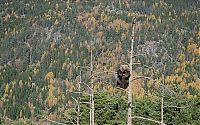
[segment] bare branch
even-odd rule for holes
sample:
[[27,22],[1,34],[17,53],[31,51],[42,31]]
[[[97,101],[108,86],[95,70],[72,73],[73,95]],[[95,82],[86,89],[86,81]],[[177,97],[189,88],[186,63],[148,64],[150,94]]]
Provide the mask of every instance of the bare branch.
[[80,82],[80,83],[85,85],[91,90],[92,90],[90,86],[89,88],[89,85],[84,82]]
[[[136,65],[141,65],[145,68],[148,68],[152,69],[154,68],[147,65],[144,65],[144,64],[137,62],[135,62],[131,64]],[[124,61],[121,61],[124,63],[128,65],[130,64]]]
[[79,103],[86,104],[92,104],[89,102],[81,102]]
[[[47,118],[47,117],[37,114],[36,116],[39,116],[47,120],[48,121],[53,122],[51,123],[55,123],[61,125],[68,125],[66,124],[55,121],[52,120]],[[73,121],[72,124],[74,124]]]
[[90,69],[90,66],[75,66],[78,67],[82,69]]
[[133,58],[140,56],[144,56],[144,54],[136,54],[138,55],[133,55],[132,59]]
[[154,68],[146,65],[141,65],[144,66],[145,68],[149,68],[152,69]]
[[180,109],[189,108],[186,106],[187,107],[183,107],[181,106],[182,107],[177,106],[164,106],[164,108],[176,108]]
[[114,71],[104,71],[100,72],[93,72],[93,75],[91,76],[93,76],[105,73],[108,73],[112,74],[117,72]]
[[78,105],[78,101],[72,96],[71,97]]
[[164,124],[159,121],[148,118],[138,116],[134,116],[131,118],[136,118],[146,120],[150,121],[164,125],[166,124]]
[[129,65],[129,63],[124,61],[121,61],[127,65]]
[[[141,76],[136,76],[138,77],[133,77],[132,81],[133,80],[142,79],[147,79],[151,80],[153,79],[151,77]],[[154,81],[155,81],[157,80],[152,80]]]
[[141,63],[131,63],[134,65],[141,65]]
[[74,93],[78,93],[76,94],[84,93],[80,91],[81,92],[71,92]]

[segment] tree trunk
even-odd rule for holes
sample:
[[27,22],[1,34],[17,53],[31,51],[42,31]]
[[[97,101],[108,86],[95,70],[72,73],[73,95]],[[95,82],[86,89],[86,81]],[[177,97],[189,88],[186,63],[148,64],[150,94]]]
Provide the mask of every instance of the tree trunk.
[[132,30],[132,34],[131,47],[130,58],[130,62],[129,67],[130,65],[129,69],[130,67],[130,73],[131,75],[129,79],[129,83],[128,94],[128,114],[127,123],[128,125],[132,125],[132,83],[133,73],[132,69],[133,61],[133,48],[134,38],[134,34],[135,30],[134,32],[135,28],[135,20],[133,20]]

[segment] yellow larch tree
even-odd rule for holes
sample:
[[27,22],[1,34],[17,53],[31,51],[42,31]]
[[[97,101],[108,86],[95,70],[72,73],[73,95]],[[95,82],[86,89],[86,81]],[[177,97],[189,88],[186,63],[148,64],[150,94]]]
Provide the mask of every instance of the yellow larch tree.
[[50,72],[46,74],[48,75],[45,76],[45,80],[47,80],[49,84],[48,87],[48,93],[47,102],[49,107],[51,107],[57,103],[57,99],[54,95],[55,87],[54,83],[55,85],[54,74],[53,72]]

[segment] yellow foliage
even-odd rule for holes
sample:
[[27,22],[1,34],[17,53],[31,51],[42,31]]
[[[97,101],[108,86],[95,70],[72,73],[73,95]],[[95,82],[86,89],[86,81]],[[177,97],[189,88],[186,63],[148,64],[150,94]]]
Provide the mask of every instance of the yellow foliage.
[[53,50],[54,49],[56,44],[54,43],[56,42],[52,42],[51,45],[51,50]]
[[187,51],[192,53],[193,51],[194,53],[195,48],[196,50],[197,45],[193,43],[190,43],[187,48]]
[[198,78],[195,82],[189,83],[191,87],[195,88],[196,89],[200,90],[200,78]]
[[193,66],[195,64],[196,60],[194,57],[190,63],[190,66]]
[[198,37],[200,38],[200,30],[198,33]]
[[158,7],[158,3],[156,1],[155,6],[156,7]]
[[65,55],[67,55],[69,50],[68,47],[65,51]]
[[117,42],[116,45],[116,50],[117,52],[121,52],[122,51],[121,42]]
[[108,17],[103,11],[100,16],[100,20],[101,22],[105,22],[108,21]]
[[[76,68],[78,68],[80,67],[80,62],[77,61],[75,65]],[[77,69],[77,70],[78,70],[79,69]]]
[[50,79],[50,85],[48,86],[49,88],[47,100],[48,106],[52,107],[54,105],[57,103],[57,100],[53,93],[55,89],[54,84],[54,80],[52,79]]
[[72,83],[67,79],[65,80],[65,84],[67,87],[69,92],[72,92],[75,88],[74,84]]
[[48,54],[48,52],[44,51],[41,57],[42,62]]
[[155,15],[151,14],[149,17],[149,19],[155,20],[156,19]]
[[169,16],[171,16],[171,12],[169,10]]
[[68,72],[68,77],[70,80],[73,76],[73,68],[71,67],[69,67]]
[[[92,31],[96,28],[97,24],[97,20],[92,16],[88,17],[84,22],[83,20],[83,23],[87,30],[88,28],[88,31]],[[89,15],[90,15],[90,14],[89,13]]]
[[19,17],[15,12],[13,13],[14,17],[18,19]]
[[49,80],[54,79],[54,73],[52,72],[48,72],[45,77],[45,80]]
[[169,76],[168,75],[165,79],[166,84],[167,83],[170,83],[176,80],[177,76],[173,75]]
[[53,99],[52,101],[51,97],[48,97],[47,100],[48,106],[51,107],[55,104],[53,104]]
[[54,79],[50,79],[49,83],[52,84],[56,83],[55,82]]
[[22,89],[23,83],[23,81],[21,79],[19,82],[19,85]]
[[180,87],[184,90],[188,88],[188,84],[187,84],[183,81],[180,82]]
[[189,44],[187,48],[187,50],[190,54],[191,53],[195,54],[200,55],[200,47],[199,49],[195,43],[194,44],[193,38],[190,38],[189,40]]
[[83,18],[83,17],[79,15],[79,16],[76,17],[79,22],[82,22]]
[[39,71],[39,69],[35,68],[34,68],[33,72],[35,76]]
[[54,23],[56,25],[60,24],[59,23],[57,19],[56,20]]
[[144,96],[145,92],[143,88],[140,80],[137,80],[132,83],[133,85],[132,84],[132,89],[134,93],[133,93],[136,97],[140,98]]
[[186,96],[191,99],[192,98],[194,98],[193,94],[192,96],[188,91],[186,95]]
[[185,59],[185,54],[181,53],[178,58],[180,61],[186,60]]
[[5,92],[4,90],[5,94],[8,94],[9,90],[9,87],[8,82],[5,87]]
[[107,87],[107,91],[111,94],[115,93],[114,92],[114,87],[113,89],[112,85],[108,85]]
[[94,85],[94,91],[98,90],[100,88],[100,84],[98,83]]
[[65,61],[62,66],[62,69],[63,71],[66,67],[67,63]]
[[120,19],[118,19],[114,20],[114,21],[109,23],[108,26],[112,28],[112,29],[116,29],[118,31],[121,29],[128,30],[130,25],[128,24],[130,23],[127,23],[124,21]]
[[103,35],[103,34],[102,30],[101,32],[97,32],[96,35],[97,38],[101,39]]
[[6,23],[11,16],[8,14],[4,17],[3,18]]
[[200,55],[200,47],[195,50],[195,54]]
[[12,89],[14,89],[16,84],[16,82],[14,81],[10,82],[12,83]]
[[181,81],[182,83],[182,77],[180,75],[178,78],[177,76],[176,82],[180,83]]

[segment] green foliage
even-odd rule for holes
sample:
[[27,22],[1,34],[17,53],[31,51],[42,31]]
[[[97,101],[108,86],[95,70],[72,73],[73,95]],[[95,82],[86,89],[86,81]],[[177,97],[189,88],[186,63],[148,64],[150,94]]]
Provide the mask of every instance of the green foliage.
[[[110,97],[107,93],[103,92],[99,93],[95,93],[94,99],[95,103],[95,123],[99,125],[104,124],[114,125],[117,124],[126,124],[126,117],[123,116],[126,116],[127,110],[126,112],[127,105],[126,101],[120,96],[116,96]],[[89,124],[90,113],[89,96],[84,96],[81,98],[80,113],[80,124]],[[71,112],[72,110],[69,111],[70,115],[67,117],[73,116],[74,121],[76,120],[76,116],[77,118],[75,111]],[[65,120],[68,121],[70,120]],[[69,122],[68,124],[70,124]]]
[[[134,54],[142,54],[142,56],[136,57],[134,61],[140,63],[143,68],[138,68],[138,65],[134,65],[134,70],[137,75],[141,75],[150,76],[155,79],[160,79],[162,73],[166,77],[171,76],[166,85],[176,93],[193,98],[183,99],[178,96],[177,98],[165,98],[167,102],[173,102],[172,105],[188,105],[183,109],[177,110],[173,108],[165,109],[165,122],[168,124],[198,124],[199,109],[199,97],[197,96],[199,91],[200,65],[200,36],[199,1],[195,0],[173,1],[147,0],[116,1],[110,2],[106,0],[94,1],[77,1],[27,0],[20,1],[2,0],[0,6],[0,116],[4,116],[16,120],[20,118],[20,112],[22,112],[22,117],[30,118],[36,114],[43,114],[48,108],[50,111],[48,115],[55,113],[58,117],[58,121],[63,114],[59,112],[68,112],[75,120],[75,108],[66,109],[67,106],[71,107],[71,95],[67,92],[76,90],[76,85],[80,68],[78,66],[88,66],[90,63],[90,41],[93,41],[94,70],[97,71],[111,70],[116,69],[116,65],[120,65],[126,63],[129,57],[128,51],[130,47],[132,24],[132,18],[136,16],[139,27],[135,31]],[[126,116],[127,106],[126,101],[122,96],[125,94],[111,96],[106,93],[95,93],[95,118],[97,124],[126,124]],[[140,100],[134,100],[133,114],[159,120],[160,103],[158,99],[149,99],[143,96]],[[49,84],[45,77],[48,72],[55,73],[54,86],[55,105],[50,108],[47,104]],[[81,104],[81,124],[89,124],[89,105],[85,104]],[[149,85],[148,80],[143,83],[137,82],[145,90],[145,94],[157,94],[157,89],[155,84]],[[105,83],[115,86],[112,79],[114,77],[105,73],[101,75],[103,86],[97,88],[97,92],[102,89],[106,91]],[[89,81],[88,72],[85,68],[83,72],[83,78],[84,82]],[[150,122],[134,119],[135,124],[155,124]],[[89,102],[89,96],[82,96],[81,101]],[[166,68],[155,65],[162,60]],[[60,120],[68,124],[66,117]],[[146,69],[145,64],[154,68],[152,69]],[[6,87],[10,89],[5,93]],[[153,43],[157,47],[152,47]],[[141,89],[136,87],[133,89]],[[189,107],[193,106],[193,110]],[[94,80],[99,82],[99,79]],[[62,110],[58,111],[60,107]]]
[[[133,104],[134,108],[133,107],[133,112],[134,116],[141,116],[147,118],[153,119],[159,121],[160,117],[160,104],[159,100],[155,99],[151,99],[147,97],[145,97],[139,100],[135,100]],[[151,125],[155,124],[154,122],[150,122],[145,120],[137,119],[133,119],[134,123],[134,124],[139,125],[144,125],[146,124]]]
[[95,122],[98,124],[108,124],[112,125],[119,124],[125,124],[126,119],[127,118],[123,117],[126,113],[126,112],[127,104],[125,100],[118,96],[111,97],[109,96],[105,93],[99,93],[95,94],[95,99],[94,97],[95,103],[95,118],[97,118]]

